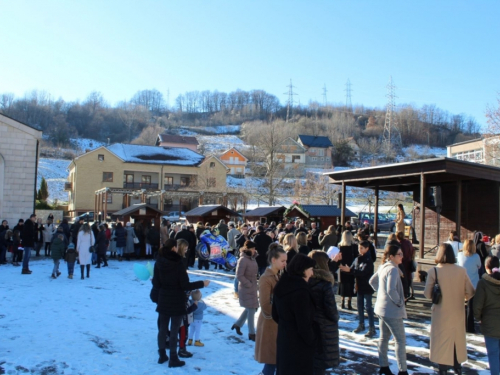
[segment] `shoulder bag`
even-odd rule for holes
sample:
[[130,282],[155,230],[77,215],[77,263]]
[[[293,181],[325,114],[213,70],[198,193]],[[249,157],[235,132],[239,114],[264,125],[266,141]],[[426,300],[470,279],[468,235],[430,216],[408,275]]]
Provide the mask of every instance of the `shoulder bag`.
[[442,297],[442,293],[439,285],[438,280],[437,268],[435,267],[434,267],[436,279],[435,277],[435,283],[433,287],[432,294],[432,303],[437,305],[438,304],[441,302]]
[[89,248],[89,253],[93,253],[95,252],[95,248],[93,244],[92,245],[93,240],[92,242],[93,233],[91,232],[88,234],[90,235],[91,245]]

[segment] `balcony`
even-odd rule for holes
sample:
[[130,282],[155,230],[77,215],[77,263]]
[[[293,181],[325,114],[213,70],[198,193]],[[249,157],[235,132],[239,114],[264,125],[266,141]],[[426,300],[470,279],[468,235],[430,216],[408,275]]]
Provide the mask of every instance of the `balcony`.
[[123,184],[123,188],[136,189],[158,189],[159,185],[158,183],[128,183],[124,182]]
[[179,190],[192,190],[192,186],[191,185],[175,184],[165,184],[164,186],[164,190],[168,191]]
[[65,182],[64,185],[64,190],[67,191],[71,191],[72,189],[72,182]]

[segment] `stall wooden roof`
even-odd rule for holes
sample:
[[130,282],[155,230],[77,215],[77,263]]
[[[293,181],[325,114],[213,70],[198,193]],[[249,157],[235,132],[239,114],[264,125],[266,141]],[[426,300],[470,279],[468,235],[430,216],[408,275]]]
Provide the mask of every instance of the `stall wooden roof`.
[[373,189],[377,187],[381,190],[400,192],[412,191],[419,186],[421,175],[425,175],[427,185],[431,185],[435,183],[455,182],[459,180],[475,180],[479,179],[490,180],[500,182],[500,168],[476,163],[444,157],[412,162],[398,163],[380,166],[363,168],[325,173],[333,184],[342,184],[343,181],[347,186]]

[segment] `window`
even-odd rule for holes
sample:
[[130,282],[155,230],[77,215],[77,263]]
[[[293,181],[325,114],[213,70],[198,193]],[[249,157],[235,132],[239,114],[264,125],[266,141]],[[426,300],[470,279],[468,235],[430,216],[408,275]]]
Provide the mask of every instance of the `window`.
[[98,154],[98,161],[104,161],[104,155],[102,154]]
[[103,172],[103,182],[113,182],[113,172]]
[[328,157],[325,158],[326,161],[330,161],[330,158]]
[[188,177],[181,177],[180,180],[180,185],[183,186],[189,186],[190,184],[190,178]]
[[[112,203],[112,194],[108,193],[107,196],[107,203]],[[105,203],[106,199],[105,198],[106,195],[103,194],[102,197],[102,203]]]
[[126,183],[129,184],[127,183],[132,183],[133,185],[134,181],[134,175],[132,174],[125,174],[124,178]]
[[173,182],[173,176],[169,176],[165,175],[164,180],[164,184],[167,185],[171,185],[171,187],[174,183]]
[[312,157],[312,161],[317,161],[317,157]]
[[299,162],[300,162],[300,155],[292,155],[292,163]]
[[321,157],[321,161],[324,161],[324,157]]
[[207,178],[207,187],[216,187],[216,178],[214,177],[210,177],[212,178]]
[[210,162],[210,168],[215,168],[215,162]]
[[144,184],[151,184],[151,176],[149,175],[142,175],[141,178],[141,182]]
[[317,154],[319,156],[324,156],[324,149],[318,149]]

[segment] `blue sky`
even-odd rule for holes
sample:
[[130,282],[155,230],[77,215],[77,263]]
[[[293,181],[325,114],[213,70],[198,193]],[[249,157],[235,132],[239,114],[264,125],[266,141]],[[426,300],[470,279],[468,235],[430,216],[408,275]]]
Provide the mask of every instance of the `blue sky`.
[[48,1],[0,0],[0,93],[11,92],[18,96],[34,89],[45,90],[68,101],[83,99],[92,91],[100,91],[112,105],[130,98],[139,90],[156,88],[166,96],[169,89],[171,106],[179,93],[194,90],[217,90],[222,91],[263,89],[275,95],[284,103],[288,84],[291,78],[301,104],[314,100],[322,101],[322,87],[326,84],[329,102],[341,103],[345,101],[345,82],[352,81],[352,104],[382,107],[386,104],[386,86],[391,75],[396,86],[397,103],[435,104],[442,109],[473,116],[481,125],[485,124],[484,112],[487,104],[494,104],[500,88],[499,61],[500,1],[346,1],[249,1],[233,0],[177,1],[143,0],[139,1],[85,0]]

